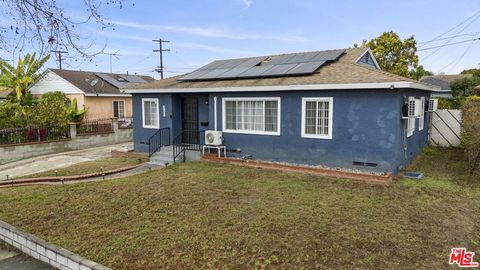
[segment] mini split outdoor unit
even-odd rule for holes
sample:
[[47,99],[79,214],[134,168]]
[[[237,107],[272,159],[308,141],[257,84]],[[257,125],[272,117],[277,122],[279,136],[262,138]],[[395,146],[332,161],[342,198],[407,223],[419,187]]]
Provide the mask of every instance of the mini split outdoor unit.
[[205,144],[208,145],[219,146],[223,144],[223,139],[222,132],[220,131],[207,130],[206,132],[205,130]]
[[426,100],[429,102],[425,104],[423,108],[421,99],[409,99],[405,97],[404,100],[404,104],[402,108],[402,117],[403,119],[414,118],[418,118],[422,116],[423,116],[423,112],[427,111],[430,112],[436,111],[438,107],[438,99],[432,99]]

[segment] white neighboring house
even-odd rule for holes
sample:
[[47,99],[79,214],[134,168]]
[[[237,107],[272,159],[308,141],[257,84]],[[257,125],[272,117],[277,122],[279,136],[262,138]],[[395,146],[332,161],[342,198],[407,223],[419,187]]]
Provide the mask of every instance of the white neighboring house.
[[132,101],[131,94],[124,93],[123,89],[138,84],[154,81],[152,77],[146,76],[123,74],[82,71],[52,69],[48,69],[30,88],[31,93],[35,96],[39,96],[49,92],[59,91],[64,93],[71,100],[76,99],[78,108],[88,108],[86,118],[91,119],[118,117],[116,118],[128,118],[132,116]]

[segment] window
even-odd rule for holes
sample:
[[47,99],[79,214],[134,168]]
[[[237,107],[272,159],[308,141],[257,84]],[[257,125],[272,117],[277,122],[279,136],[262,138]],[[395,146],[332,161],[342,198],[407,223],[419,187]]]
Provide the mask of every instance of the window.
[[158,99],[142,99],[142,108],[143,124],[143,128],[159,128],[159,114]]
[[269,135],[280,135],[280,98],[277,97],[273,98],[223,98],[223,112],[222,116],[224,132]]
[[113,101],[113,116],[117,118],[125,118],[125,108],[124,101],[122,100],[120,101]]
[[428,110],[432,112],[437,110],[438,108],[438,99],[429,99],[429,105]]
[[333,111],[333,98],[329,97],[330,98],[302,98],[302,137],[307,138],[332,139]]
[[[409,117],[407,123],[407,137],[409,137],[414,134],[416,123],[416,118],[410,117]],[[414,97],[409,97],[409,116],[414,116],[415,115],[415,111],[416,105],[415,107],[416,102]],[[413,109],[413,114],[412,112]]]
[[419,122],[419,131],[423,130],[424,128],[424,124],[425,120],[424,119],[425,103],[425,97],[421,97],[420,104],[420,110],[419,115],[420,113]]

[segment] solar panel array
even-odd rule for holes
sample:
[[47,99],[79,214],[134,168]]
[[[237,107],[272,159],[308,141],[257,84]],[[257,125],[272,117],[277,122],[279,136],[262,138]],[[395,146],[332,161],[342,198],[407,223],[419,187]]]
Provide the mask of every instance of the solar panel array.
[[[116,87],[120,89],[131,87],[133,84],[142,83],[146,83],[147,81],[140,77],[141,76],[133,75],[125,75],[121,74],[119,75],[113,74],[99,73],[95,73],[95,75],[106,81]],[[120,78],[121,80],[118,79]]]
[[190,81],[205,80],[224,79],[245,78],[268,77],[272,77],[290,75],[300,75],[313,73],[326,63],[337,60],[346,50],[335,50],[288,54],[266,57],[258,57],[227,60],[218,60],[206,65],[180,78],[179,81]]

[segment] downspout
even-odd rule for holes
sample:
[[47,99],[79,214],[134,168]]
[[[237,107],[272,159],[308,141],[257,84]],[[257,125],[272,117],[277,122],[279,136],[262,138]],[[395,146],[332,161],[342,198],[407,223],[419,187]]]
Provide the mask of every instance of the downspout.
[[214,130],[217,131],[217,96],[214,96]]

